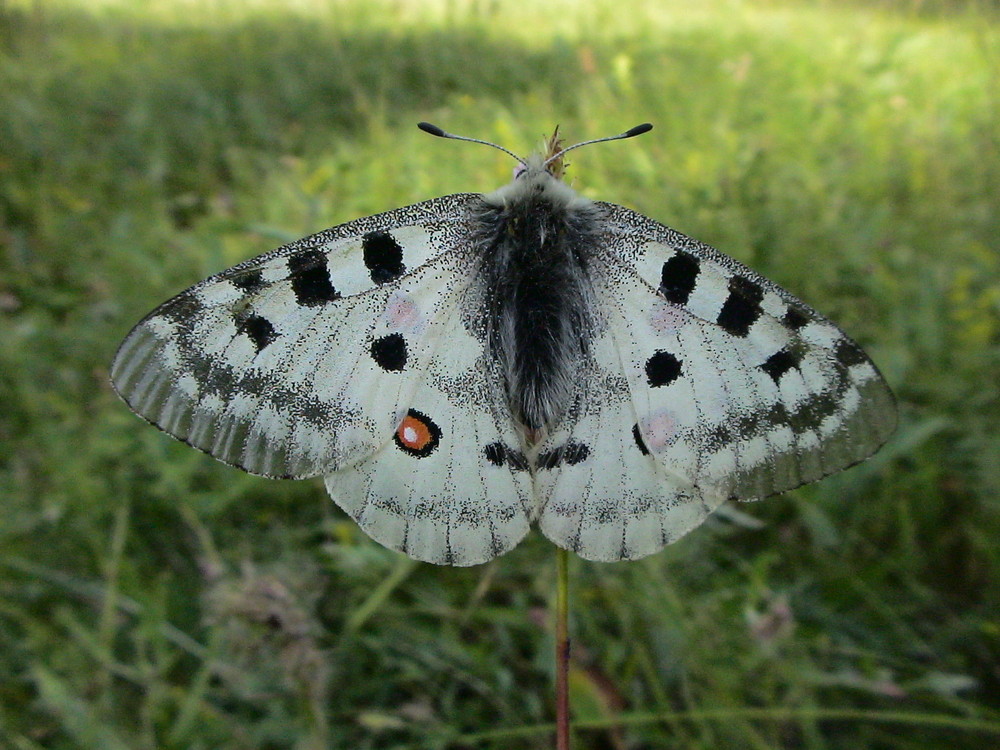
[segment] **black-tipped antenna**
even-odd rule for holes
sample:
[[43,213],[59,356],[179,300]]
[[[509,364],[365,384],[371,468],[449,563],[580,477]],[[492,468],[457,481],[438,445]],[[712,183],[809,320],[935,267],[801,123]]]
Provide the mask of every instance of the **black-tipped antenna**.
[[435,136],[445,138],[471,142],[486,145],[500,150],[509,155],[524,166],[526,161],[507,149],[497,144],[483,140],[461,136],[446,132],[438,126],[425,122],[418,122],[417,127],[423,131]]
[[653,127],[651,123],[643,123],[632,128],[620,134],[586,141],[578,143],[563,149],[557,153],[545,160],[543,167],[558,159],[570,151],[584,146],[596,143],[629,138],[643,134],[650,131]]

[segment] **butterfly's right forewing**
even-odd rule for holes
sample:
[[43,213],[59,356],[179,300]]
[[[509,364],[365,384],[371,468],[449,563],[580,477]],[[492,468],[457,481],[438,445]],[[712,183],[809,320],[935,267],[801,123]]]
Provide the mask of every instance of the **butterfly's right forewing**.
[[168,433],[224,461],[256,474],[300,478],[324,473],[356,463],[379,450],[391,437],[400,413],[418,385],[422,364],[451,315],[452,297],[441,293],[444,287],[468,282],[474,260],[462,241],[469,235],[470,207],[479,197],[457,194],[352,222],[290,244],[216,275],[173,298],[141,321],[122,343],[111,370],[114,386],[133,410]]

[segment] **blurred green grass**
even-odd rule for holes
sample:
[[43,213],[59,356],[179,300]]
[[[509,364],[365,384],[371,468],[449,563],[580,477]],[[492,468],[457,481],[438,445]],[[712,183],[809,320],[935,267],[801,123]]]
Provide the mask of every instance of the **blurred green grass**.
[[988,2],[706,2],[551,2],[533,9],[505,2],[252,2],[6,1],[0,9],[0,746],[16,748],[539,748],[550,747],[553,548],[537,534],[491,565],[458,571],[416,564],[375,546],[327,500],[319,482],[267,482],[229,469],[141,424],[110,392],[106,367],[126,330],[155,304],[214,271],[325,226],[444,193],[495,188],[510,176],[510,159],[486,150],[432,140],[412,126],[421,118],[525,152],[558,122],[570,140],[607,135],[648,119],[657,125],[648,137],[575,153],[570,175],[585,194],[636,208],[749,263],[835,319],[870,351],[897,392],[903,418],[896,438],[872,461],[814,486],[725,514],[661,553],[629,565],[572,564],[576,653],[571,681],[580,748],[983,748],[1000,735],[1000,519],[1000,205],[998,14]]

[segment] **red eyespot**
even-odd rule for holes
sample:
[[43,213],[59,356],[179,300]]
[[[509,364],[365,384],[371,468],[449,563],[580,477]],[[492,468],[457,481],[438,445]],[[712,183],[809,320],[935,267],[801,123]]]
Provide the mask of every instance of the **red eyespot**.
[[441,430],[429,417],[415,410],[410,409],[399,425],[394,436],[395,444],[404,452],[419,458],[427,457],[437,448],[441,435]]

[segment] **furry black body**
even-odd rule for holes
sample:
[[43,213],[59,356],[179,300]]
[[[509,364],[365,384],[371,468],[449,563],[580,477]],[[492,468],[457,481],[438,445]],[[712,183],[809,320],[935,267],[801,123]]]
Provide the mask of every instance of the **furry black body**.
[[532,431],[544,431],[556,426],[570,405],[574,383],[587,355],[593,330],[594,293],[588,266],[596,234],[598,207],[582,198],[539,165],[528,162],[527,169],[505,188],[486,196],[480,218],[482,230],[482,256],[478,279],[484,290],[488,353],[501,370],[509,407],[514,420]]

